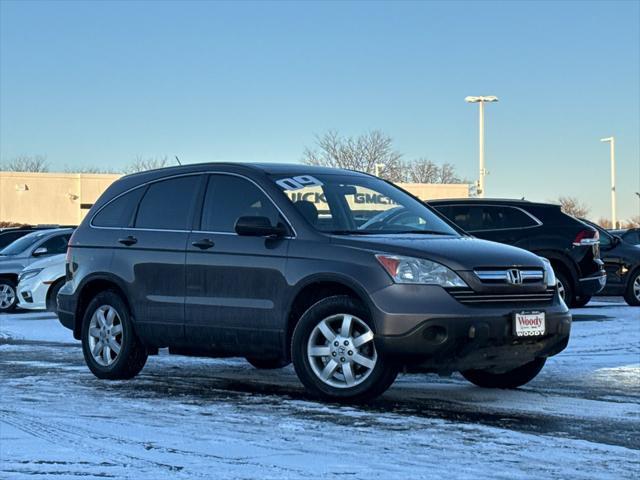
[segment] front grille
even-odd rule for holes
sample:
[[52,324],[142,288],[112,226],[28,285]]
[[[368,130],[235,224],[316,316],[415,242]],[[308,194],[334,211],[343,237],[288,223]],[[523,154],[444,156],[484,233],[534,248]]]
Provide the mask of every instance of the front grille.
[[529,284],[541,282],[544,280],[544,271],[540,269],[527,268],[523,269],[513,268],[515,269],[478,269],[474,270],[475,274],[482,283],[491,284],[514,284],[514,277],[518,277],[517,284]]
[[548,288],[546,291],[533,293],[508,293],[504,294],[486,293],[479,293],[469,289],[461,289],[449,290],[449,292],[455,299],[464,304],[480,304],[503,303],[550,303],[553,299],[555,292],[555,288]]

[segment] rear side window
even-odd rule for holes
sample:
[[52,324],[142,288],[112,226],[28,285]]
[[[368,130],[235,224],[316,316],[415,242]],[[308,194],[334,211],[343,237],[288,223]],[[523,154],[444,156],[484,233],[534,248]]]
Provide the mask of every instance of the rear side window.
[[190,230],[192,208],[199,184],[200,176],[193,175],[174,178],[153,183],[149,186],[140,203],[135,223],[135,228],[161,229],[168,230]]
[[55,236],[47,240],[41,244],[39,248],[43,247],[47,249],[47,254],[59,254],[66,253],[68,242],[70,238],[71,234],[66,234],[64,235]]
[[143,188],[137,188],[117,198],[108,204],[102,209],[98,213],[94,218],[92,222],[93,226],[108,227],[118,227],[123,228],[130,227],[136,209],[145,189]]
[[201,230],[215,232],[234,232],[235,224],[238,218],[244,216],[258,216],[267,217],[274,226],[280,221],[279,212],[269,198],[253,183],[245,179],[229,175],[211,175],[208,184],[202,212]]
[[457,205],[453,206],[437,207],[441,212],[460,227],[467,231],[481,231],[533,227],[539,225],[537,221],[521,209],[507,206],[472,205]]

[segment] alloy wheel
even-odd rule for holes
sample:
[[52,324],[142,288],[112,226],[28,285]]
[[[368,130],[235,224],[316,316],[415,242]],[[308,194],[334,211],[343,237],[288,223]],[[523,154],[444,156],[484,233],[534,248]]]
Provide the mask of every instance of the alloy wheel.
[[4,284],[0,284],[0,310],[4,310],[9,308],[14,302],[16,297],[15,289],[10,285],[2,283]]
[[563,284],[560,280],[558,280],[557,285],[557,289],[561,299],[562,299],[564,302],[566,293],[565,288]]
[[96,309],[90,320],[88,340],[91,354],[94,360],[100,365],[106,367],[111,365],[115,362],[119,355],[123,344],[123,327],[122,322],[115,308],[108,305],[103,305]]
[[637,275],[634,281],[633,286],[633,291],[634,295],[639,302],[640,300],[640,275]]
[[351,388],[359,385],[367,379],[375,367],[378,357],[373,340],[374,334],[370,327],[361,319],[351,314],[337,314],[326,318],[319,322],[310,335],[307,347],[307,357],[314,373],[322,382],[336,388]]

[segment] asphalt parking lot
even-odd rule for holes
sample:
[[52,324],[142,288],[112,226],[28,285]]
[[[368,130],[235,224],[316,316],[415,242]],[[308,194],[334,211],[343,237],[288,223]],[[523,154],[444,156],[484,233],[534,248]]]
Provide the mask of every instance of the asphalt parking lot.
[[569,349],[550,360],[541,374],[528,385],[515,391],[483,390],[465,382],[459,375],[445,379],[432,375],[402,375],[386,394],[371,404],[355,407],[320,403],[306,396],[291,367],[274,371],[257,371],[242,359],[217,360],[176,357],[163,354],[150,358],[143,372],[133,381],[108,382],[95,379],[85,367],[80,346],[50,313],[20,313],[0,316],[0,478],[301,478],[428,478],[452,475],[456,478],[636,478],[640,469],[640,310],[617,299],[596,299],[588,307],[574,311],[574,324]]

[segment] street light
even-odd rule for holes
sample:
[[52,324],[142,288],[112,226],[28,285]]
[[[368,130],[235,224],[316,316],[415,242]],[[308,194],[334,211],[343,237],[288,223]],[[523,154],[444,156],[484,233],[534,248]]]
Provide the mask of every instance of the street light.
[[485,181],[485,175],[488,173],[485,168],[484,147],[484,103],[490,103],[497,102],[498,98],[495,96],[467,96],[464,100],[468,103],[479,103],[479,176],[477,193],[479,197],[484,197],[485,191],[484,185]]
[[634,194],[638,196],[639,204],[639,218],[640,216],[640,192],[634,192],[636,193]]
[[613,229],[617,228],[616,205],[615,175],[615,137],[609,137],[600,139],[601,142],[610,143],[610,151],[611,173],[611,201],[612,223]]

